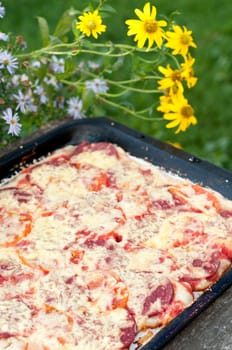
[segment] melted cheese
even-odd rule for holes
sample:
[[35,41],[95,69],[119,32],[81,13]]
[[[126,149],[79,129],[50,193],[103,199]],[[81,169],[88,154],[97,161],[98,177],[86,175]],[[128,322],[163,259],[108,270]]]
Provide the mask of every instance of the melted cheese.
[[68,146],[35,163],[0,187],[0,331],[6,335],[0,339],[0,348],[10,350],[72,350],[104,350],[129,348],[136,333],[149,327],[157,328],[165,326],[169,321],[193,302],[199,290],[203,291],[216,281],[232,263],[232,203],[215,192],[172,175],[149,163],[132,157],[115,145],[92,148],[87,145],[75,154],[76,146]]

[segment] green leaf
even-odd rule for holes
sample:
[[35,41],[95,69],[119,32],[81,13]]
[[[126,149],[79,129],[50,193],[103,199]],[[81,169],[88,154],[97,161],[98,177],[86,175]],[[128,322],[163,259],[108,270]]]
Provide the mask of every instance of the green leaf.
[[117,12],[114,7],[111,6],[107,4],[104,4],[101,9],[101,12],[106,12],[112,14],[118,13]]
[[58,22],[53,35],[56,37],[60,38],[60,39],[72,29],[72,23],[76,16],[78,12],[75,9],[71,8],[64,12],[64,13]]
[[47,20],[45,18],[37,16],[36,19],[37,17],[40,32],[42,44],[43,46],[47,46],[49,43],[50,42],[49,37],[49,28]]
[[77,27],[77,21],[75,18],[72,23],[72,31],[76,39],[80,36],[80,32],[78,28]]
[[84,110],[88,110],[94,103],[96,99],[96,95],[95,94],[92,90],[88,89],[84,89],[82,94],[82,98],[83,108]]

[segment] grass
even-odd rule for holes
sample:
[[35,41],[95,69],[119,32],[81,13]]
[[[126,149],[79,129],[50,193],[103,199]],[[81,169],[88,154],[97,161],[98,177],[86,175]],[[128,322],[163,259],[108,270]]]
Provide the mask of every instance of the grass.
[[[193,31],[193,35],[198,47],[195,53],[196,60],[195,71],[199,79],[197,86],[191,90],[190,99],[198,118],[198,125],[189,129],[183,134],[175,135],[165,129],[165,124],[157,122],[147,122],[126,117],[115,116],[115,119],[143,132],[166,141],[179,142],[185,150],[202,158],[228,169],[232,171],[232,125],[231,121],[232,101],[232,47],[231,43],[232,27],[232,0],[224,0],[222,4],[217,0],[176,0],[175,2],[156,0],[155,4],[159,12],[167,14],[176,10],[180,12],[178,22],[185,25]],[[20,0],[15,6],[15,0],[3,0],[2,4],[6,7],[7,15],[1,22],[2,26],[1,31],[20,33],[24,36],[30,49],[39,47],[40,41],[36,20],[36,16],[41,16],[46,18],[50,24],[51,31],[55,29],[55,24],[64,10],[72,6],[81,10],[89,1],[78,0],[49,0]],[[140,0],[134,2],[122,0],[117,0],[116,6],[112,0],[108,2],[118,9],[117,15],[109,23],[109,37],[116,42],[119,36],[124,38],[126,31],[124,20],[134,16],[133,11],[134,7],[142,8],[145,2]],[[141,101],[146,97],[140,96]]]

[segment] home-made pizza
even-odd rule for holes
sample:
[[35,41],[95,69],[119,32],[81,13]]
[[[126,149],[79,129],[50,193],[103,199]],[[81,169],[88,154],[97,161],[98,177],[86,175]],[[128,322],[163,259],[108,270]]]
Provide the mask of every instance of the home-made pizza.
[[232,259],[232,202],[216,192],[171,174],[147,162],[136,159],[115,144],[103,142],[91,143],[85,142],[76,146],[69,145],[26,167],[0,187],[0,350],[114,350],[138,348],[147,340],[147,336],[137,336],[143,331],[162,328],[195,301],[197,293],[203,292],[216,282],[231,265]]

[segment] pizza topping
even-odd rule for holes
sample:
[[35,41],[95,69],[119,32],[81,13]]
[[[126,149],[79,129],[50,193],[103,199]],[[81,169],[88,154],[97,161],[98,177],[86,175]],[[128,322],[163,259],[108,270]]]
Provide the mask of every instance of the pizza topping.
[[148,314],[148,316],[152,316],[153,315],[152,310],[152,304],[153,304],[158,300],[160,301],[161,305],[167,305],[171,303],[173,299],[174,294],[173,287],[171,283],[167,283],[166,285],[159,285],[156,289],[152,291],[150,295],[146,297],[146,298],[143,305],[143,309],[142,313],[144,314]]
[[32,327],[32,311],[30,307],[26,303],[19,299],[15,297],[10,299],[0,300],[0,329],[4,331],[3,334],[9,334],[12,336],[22,336],[26,337],[30,334]]
[[232,218],[232,210],[228,210],[224,209],[225,210],[221,210],[220,213],[221,216],[226,219],[228,218]]
[[123,345],[123,348],[128,348],[133,341],[136,335],[138,330],[137,329],[136,323],[132,314],[128,313],[128,317],[127,318],[128,322],[128,326],[120,329],[121,333],[120,340]]
[[112,144],[104,142],[100,142],[91,144],[87,142],[83,142],[83,143],[77,146],[76,147],[73,151],[72,153],[72,157],[74,155],[83,154],[87,152],[90,153],[94,152],[103,151],[103,153],[108,155],[109,156],[114,156],[117,158],[119,158],[119,153],[117,147],[116,147]]
[[76,146],[67,146],[29,166],[0,188],[0,348],[10,350],[94,350],[98,348],[104,350],[116,350],[129,349],[131,344],[136,342],[138,332],[145,331],[148,336],[138,338],[143,345],[151,336],[149,329],[163,327],[195,301],[197,291],[204,291],[219,279],[232,264],[232,206],[230,201],[213,191],[168,173],[161,169],[127,154],[122,148],[108,142],[84,143]]
[[13,333],[5,332],[0,332],[0,339],[7,339],[12,337],[15,335]]

